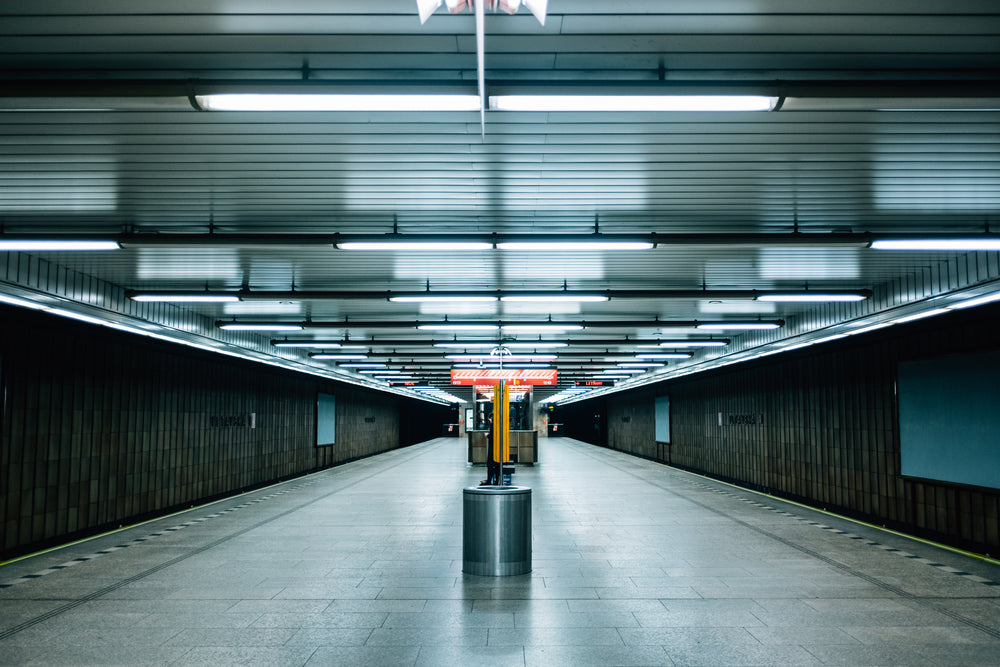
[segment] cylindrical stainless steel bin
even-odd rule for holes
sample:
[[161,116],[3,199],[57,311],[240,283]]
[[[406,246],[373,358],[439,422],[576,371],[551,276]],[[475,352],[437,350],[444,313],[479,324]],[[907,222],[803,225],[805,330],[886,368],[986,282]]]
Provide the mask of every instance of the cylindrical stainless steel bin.
[[479,486],[465,488],[463,495],[463,573],[486,576],[505,576],[525,574],[531,572],[531,488],[519,486]]

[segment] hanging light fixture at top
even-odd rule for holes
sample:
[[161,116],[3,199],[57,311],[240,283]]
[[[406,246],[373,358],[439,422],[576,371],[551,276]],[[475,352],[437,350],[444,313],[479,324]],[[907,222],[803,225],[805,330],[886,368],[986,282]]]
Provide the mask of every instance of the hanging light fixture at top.
[[[499,10],[509,14],[515,14],[522,3],[544,26],[547,10],[547,0],[483,0],[485,8],[495,11]],[[467,9],[471,10],[475,5],[475,0],[416,0],[420,20],[423,24],[442,4],[446,4],[450,12],[454,14]]]

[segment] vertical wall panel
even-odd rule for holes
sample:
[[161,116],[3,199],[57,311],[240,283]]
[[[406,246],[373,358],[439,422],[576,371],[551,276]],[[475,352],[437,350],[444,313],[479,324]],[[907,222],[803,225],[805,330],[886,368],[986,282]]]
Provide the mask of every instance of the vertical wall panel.
[[[7,326],[0,330],[0,343],[5,401],[0,430],[0,509],[2,513],[0,557],[75,534],[118,524],[366,456],[418,441],[400,438],[401,415],[418,423],[406,425],[408,434],[435,436],[448,418],[448,407],[293,373],[124,334],[29,311],[0,306],[0,315]],[[315,448],[315,400],[319,391],[337,396],[337,445]],[[256,414],[255,428],[250,427],[250,414]]]
[[[579,431],[573,422],[584,423],[595,405],[605,406],[608,414],[607,446],[746,485],[886,524],[982,552],[996,553],[1000,546],[997,508],[1000,503],[1000,490],[956,485],[900,476],[896,376],[897,362],[1000,349],[1000,339],[988,333],[1000,328],[1000,307],[990,306],[963,311],[731,367],[560,407],[570,435]],[[654,396],[664,393],[671,396],[672,445],[658,452],[653,446]],[[961,442],[942,443],[942,451],[961,451]]]

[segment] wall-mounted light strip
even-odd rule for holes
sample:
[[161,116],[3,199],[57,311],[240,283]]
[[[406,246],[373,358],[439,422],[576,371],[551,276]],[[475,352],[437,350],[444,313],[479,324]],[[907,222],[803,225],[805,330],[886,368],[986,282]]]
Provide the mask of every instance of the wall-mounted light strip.
[[480,97],[473,94],[321,94],[299,93],[220,93],[216,94],[195,95],[194,99],[200,108],[207,111],[260,111],[283,112],[380,111],[405,112],[474,111],[480,110]]
[[552,94],[540,95],[526,94],[489,96],[490,111],[593,112],[725,112],[771,111],[780,99],[776,97],[749,95],[604,95]]

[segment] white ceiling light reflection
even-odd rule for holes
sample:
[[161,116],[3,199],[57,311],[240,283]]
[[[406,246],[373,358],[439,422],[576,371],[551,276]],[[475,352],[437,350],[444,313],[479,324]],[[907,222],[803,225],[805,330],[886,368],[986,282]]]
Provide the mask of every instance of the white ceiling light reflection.
[[248,301],[246,302],[228,302],[223,305],[223,310],[226,315],[300,315],[302,312],[302,302],[278,302],[256,301]]
[[772,302],[751,301],[743,300],[701,300],[698,305],[699,312],[706,314],[768,314],[775,313],[777,309],[776,304]]
[[239,284],[242,280],[243,272],[239,258],[238,251],[230,248],[199,248],[195,247],[177,248],[137,247],[137,277],[142,280],[197,281],[203,284],[207,281],[215,281]]
[[419,313],[429,315],[446,315],[450,316],[461,315],[495,315],[497,311],[496,301],[489,302],[452,300],[453,301],[438,301],[419,303]]
[[761,248],[758,253],[759,277],[774,280],[796,280],[809,281],[827,279],[856,279],[860,277],[859,248],[789,248],[776,247],[772,248]]
[[504,315],[572,314],[578,314],[582,311],[579,303],[569,302],[541,302],[525,301],[523,302],[503,302],[502,307]]

